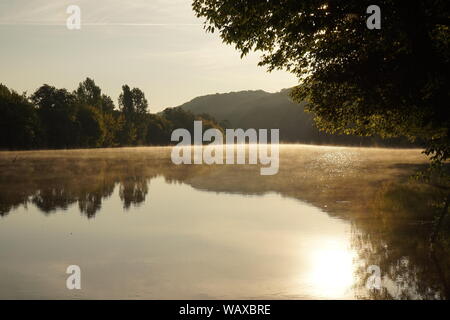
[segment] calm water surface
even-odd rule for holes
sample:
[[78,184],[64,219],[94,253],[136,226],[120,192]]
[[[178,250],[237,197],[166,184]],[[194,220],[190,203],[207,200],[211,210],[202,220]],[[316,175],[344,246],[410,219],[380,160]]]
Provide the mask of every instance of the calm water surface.
[[[446,298],[448,251],[430,253],[425,244],[429,229],[428,208],[391,209],[393,202],[398,207],[402,200],[418,197],[417,190],[409,186],[408,176],[425,162],[417,150],[396,150],[286,146],[281,149],[280,173],[275,176],[260,176],[258,166],[175,166],[170,163],[169,148],[107,149],[103,150],[7,153],[1,154],[0,207],[0,299],[57,299],[62,298],[89,299],[110,298],[117,299],[324,299],[387,298]],[[374,264],[381,267],[383,289],[374,293],[366,289],[367,267]],[[80,265],[82,272],[82,290],[66,290],[67,265]]]

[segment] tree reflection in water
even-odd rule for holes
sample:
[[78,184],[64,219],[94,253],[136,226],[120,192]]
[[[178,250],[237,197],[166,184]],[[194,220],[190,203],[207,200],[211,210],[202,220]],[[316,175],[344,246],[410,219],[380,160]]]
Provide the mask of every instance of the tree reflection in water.
[[[46,214],[63,211],[73,204],[78,204],[79,211],[88,218],[94,218],[101,209],[103,200],[111,196],[117,187],[125,211],[146,201],[150,180],[162,175],[168,183],[186,183],[198,189],[219,192],[247,194],[262,194],[268,192],[277,192],[285,196],[299,199],[322,209],[332,216],[347,220],[352,226],[352,246],[358,256],[356,260],[355,289],[358,298],[383,299],[448,299],[450,295],[449,286],[450,254],[450,223],[445,219],[438,243],[431,251],[429,237],[435,220],[441,209],[446,192],[421,183],[407,179],[424,164],[424,159],[417,150],[388,150],[374,149],[299,147],[284,146],[280,150],[280,173],[274,176],[260,176],[258,167],[246,165],[240,166],[173,165],[170,161],[170,148],[144,148],[46,152],[2,153],[0,159],[0,215],[5,217],[15,208],[32,204]],[[381,291],[367,291],[364,286],[368,277],[367,269],[371,264],[381,267],[383,287]]]
[[353,225],[352,243],[359,254],[362,262],[357,271],[359,280],[358,287],[363,287],[369,265],[379,265],[382,271],[383,289],[379,291],[369,291],[367,297],[374,299],[448,299],[450,295],[448,279],[448,272],[450,265],[449,252],[449,225],[448,221],[440,234],[439,244],[432,249],[430,245],[430,235],[434,226],[434,220],[442,210],[442,204],[446,194],[439,190],[416,182],[406,183],[388,183],[382,186],[375,194],[370,218],[358,218],[352,221]]

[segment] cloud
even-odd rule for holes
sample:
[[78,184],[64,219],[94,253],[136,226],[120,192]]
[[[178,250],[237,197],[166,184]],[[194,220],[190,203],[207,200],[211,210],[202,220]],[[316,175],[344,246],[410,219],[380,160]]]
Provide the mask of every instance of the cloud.
[[0,24],[23,25],[56,25],[65,23],[67,17],[66,10],[67,7],[74,4],[80,6],[82,15],[82,23],[89,25],[111,25],[134,26],[175,25],[180,25],[199,24],[200,22],[191,11],[191,0],[130,0],[126,1],[120,0],[37,0],[33,1],[17,0],[2,0],[0,7]]

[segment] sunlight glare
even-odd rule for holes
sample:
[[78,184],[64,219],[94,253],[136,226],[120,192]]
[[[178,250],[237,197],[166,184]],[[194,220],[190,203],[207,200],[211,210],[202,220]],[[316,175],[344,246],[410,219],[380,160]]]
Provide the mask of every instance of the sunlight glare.
[[327,243],[323,243],[315,250],[311,253],[310,262],[310,271],[308,274],[307,281],[315,294],[324,298],[341,298],[349,295],[353,282],[354,268],[353,263],[354,257],[354,253],[347,248],[345,242],[333,241],[328,241]]

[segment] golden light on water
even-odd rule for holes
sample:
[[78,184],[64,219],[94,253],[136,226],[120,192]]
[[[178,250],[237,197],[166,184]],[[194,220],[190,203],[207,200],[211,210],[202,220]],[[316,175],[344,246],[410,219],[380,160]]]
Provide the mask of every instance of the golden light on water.
[[[9,244],[2,247],[0,269],[0,299],[22,298],[149,299],[342,299],[376,298],[365,289],[367,263],[380,262],[386,298],[439,299],[445,297],[440,271],[445,272],[429,263],[429,251],[409,246],[411,240],[425,248],[429,237],[417,238],[424,229],[399,224],[397,216],[382,215],[396,224],[385,225],[385,220],[361,218],[368,206],[375,207],[387,191],[405,190],[405,186],[397,184],[398,177],[408,177],[411,168],[423,162],[420,151],[280,145],[280,172],[268,178],[260,175],[258,166],[174,166],[170,160],[170,148],[139,148],[14,152],[4,152],[0,158],[5,177],[0,184],[0,189],[7,197],[0,197],[0,242]],[[65,288],[65,279],[53,277],[65,270],[65,260],[69,265],[75,261],[89,269],[89,283],[79,295]],[[412,188],[406,200],[418,195]],[[378,192],[380,181],[390,183],[381,187],[382,194]],[[422,213],[408,209],[407,215]],[[409,164],[399,168],[398,163]]]
[[354,279],[354,254],[346,245],[345,241],[331,241],[322,242],[310,253],[310,269],[306,279],[313,294],[325,298],[335,299],[350,296],[350,294]]

